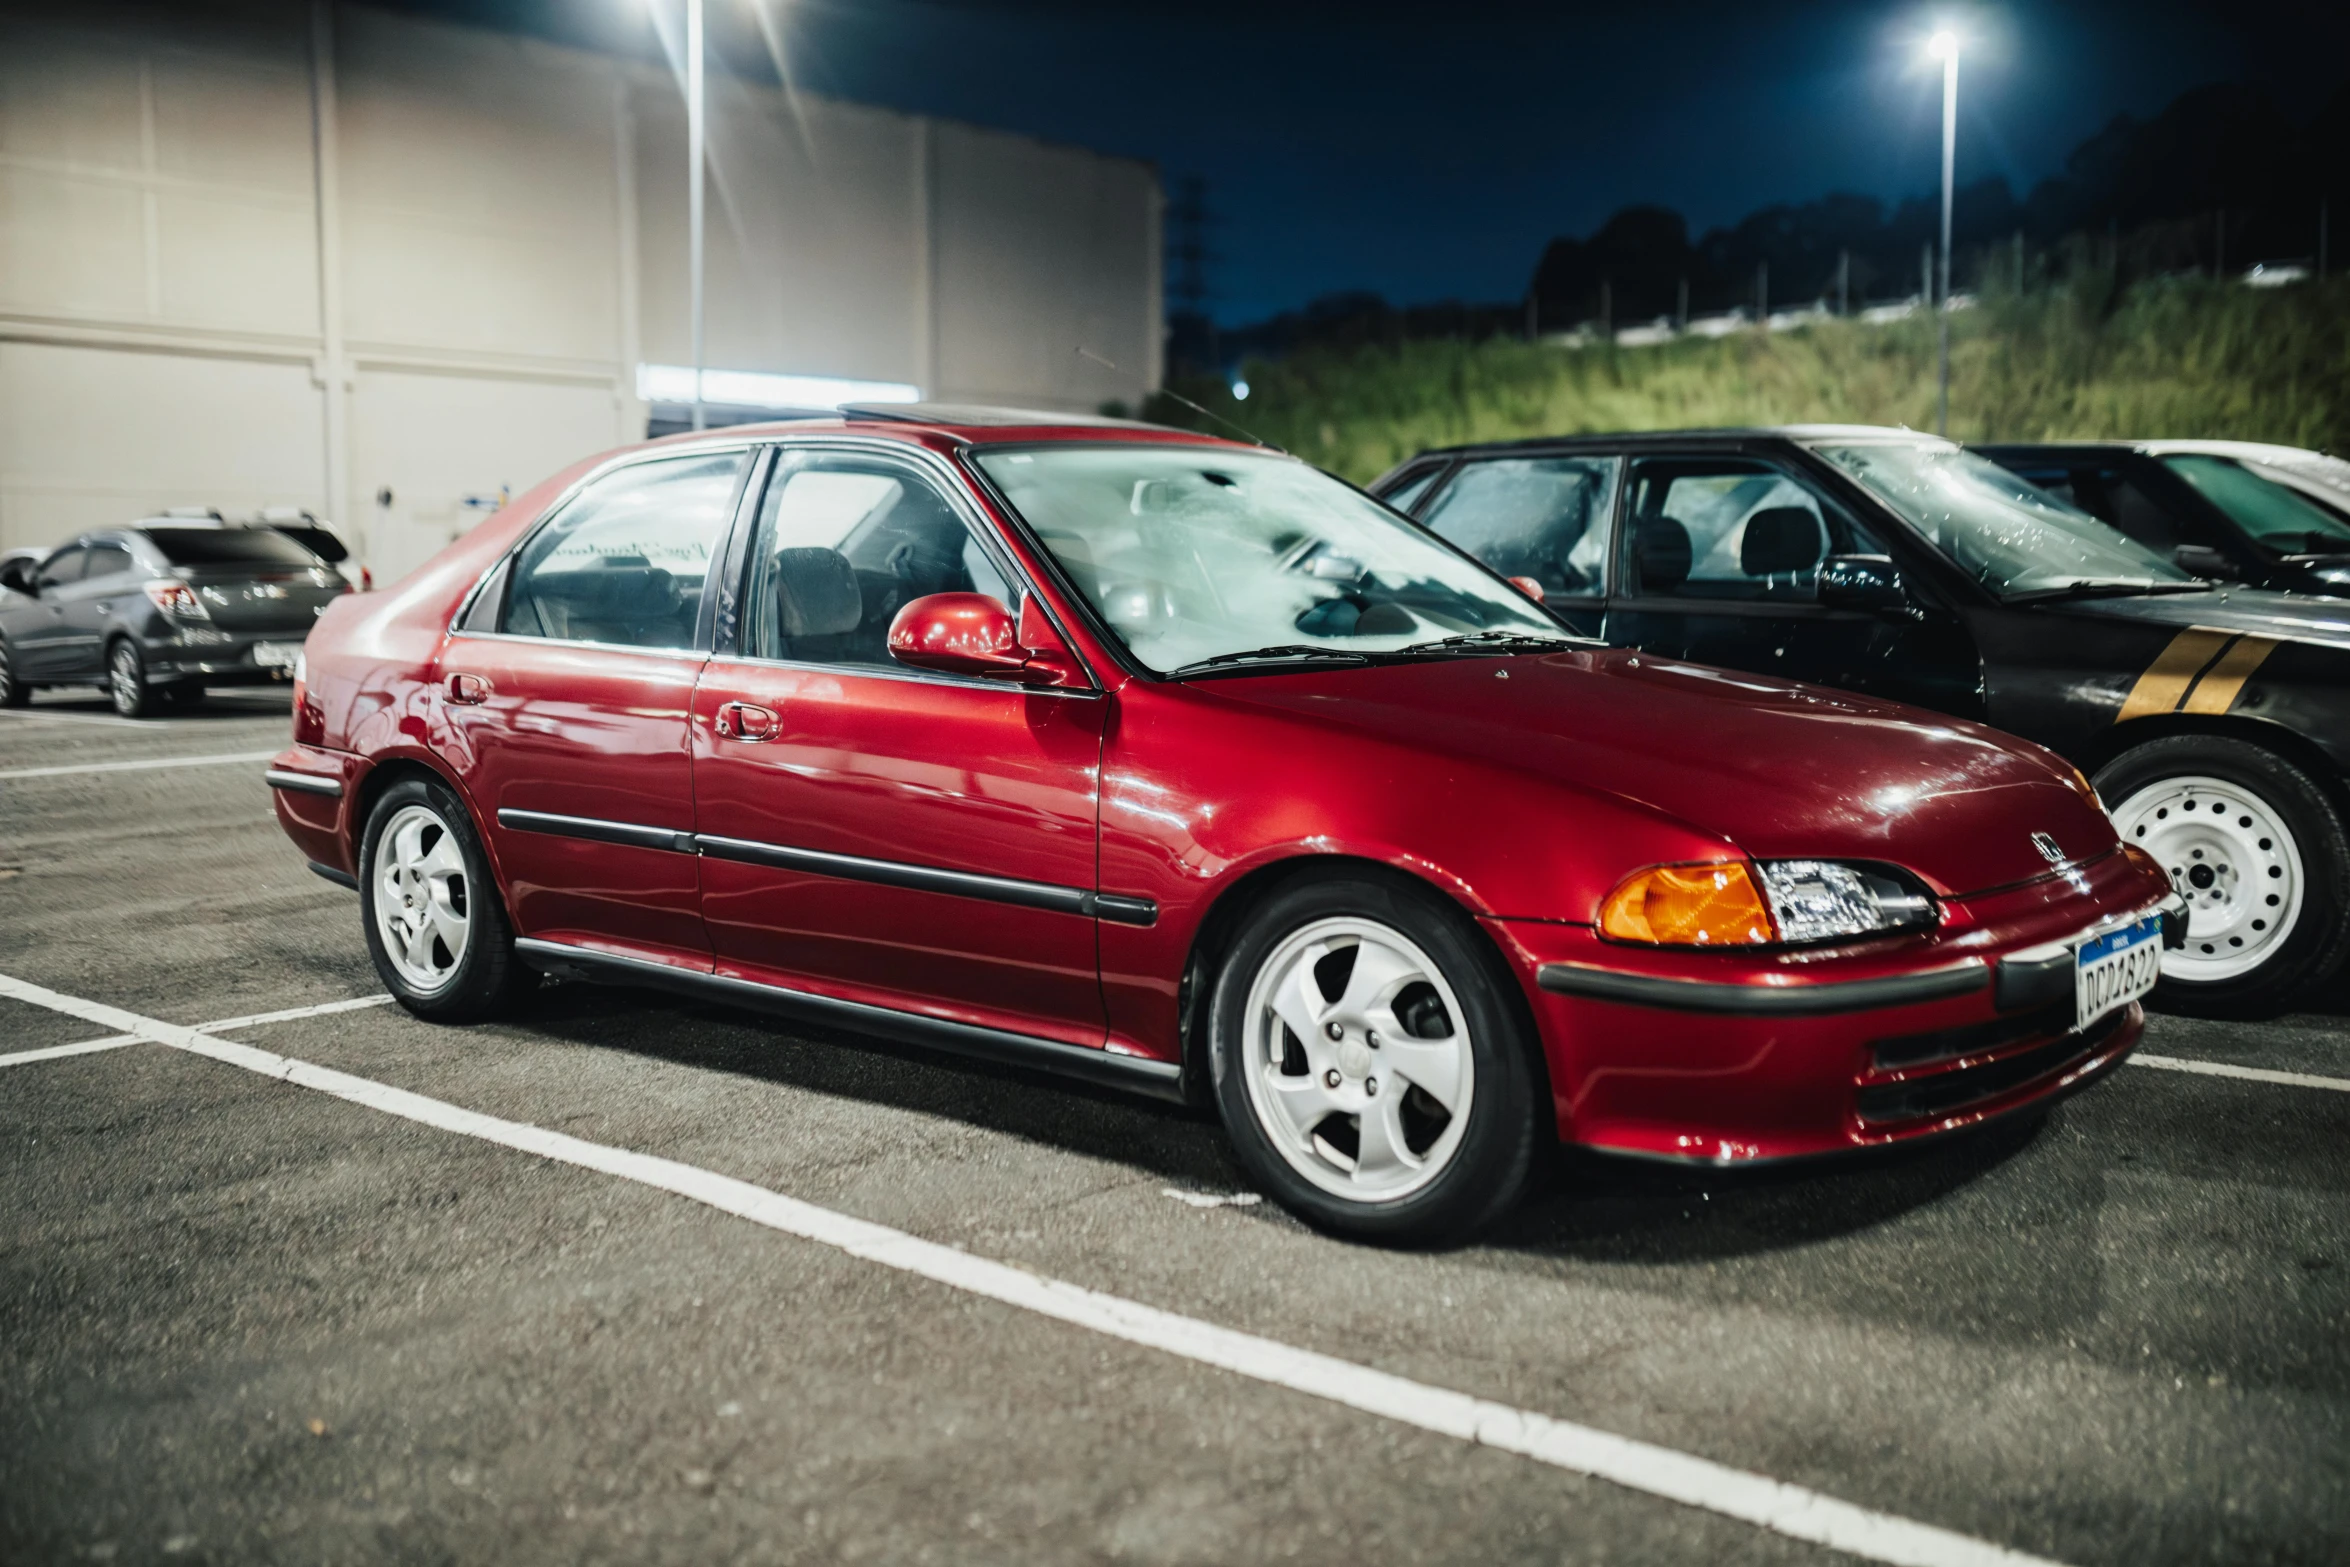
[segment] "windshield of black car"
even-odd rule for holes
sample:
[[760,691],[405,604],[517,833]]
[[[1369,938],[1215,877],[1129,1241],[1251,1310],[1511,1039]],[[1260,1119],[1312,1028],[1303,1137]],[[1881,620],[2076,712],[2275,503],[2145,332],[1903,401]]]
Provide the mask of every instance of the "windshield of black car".
[[1818,453],[1849,474],[1982,585],[2005,599],[2094,587],[2156,589],[2199,586],[2195,576],[2106,523],[2068,505],[1997,464],[1954,446],[1923,441],[1819,446]]
[[2350,551],[2350,517],[2275,477],[2264,474],[2258,466],[2217,455],[2180,453],[2164,455],[2160,460],[2189,483],[2264,548],[2283,554],[2308,554]]
[[1109,626],[1139,661],[1160,674],[1269,647],[1309,660],[1317,649],[1355,655],[1391,653],[1479,633],[1567,640],[1555,621],[1511,586],[1340,482],[1291,458],[1219,448],[1140,443],[981,450],[974,457]]
[[321,564],[316,557],[275,529],[234,527],[228,528],[149,528],[141,531],[174,566],[193,567],[234,566],[266,566],[299,569],[315,569]]

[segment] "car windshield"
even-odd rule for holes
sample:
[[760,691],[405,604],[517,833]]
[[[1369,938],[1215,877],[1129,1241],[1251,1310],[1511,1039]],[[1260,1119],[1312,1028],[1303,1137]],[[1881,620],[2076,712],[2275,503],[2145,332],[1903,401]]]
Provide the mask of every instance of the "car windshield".
[[1516,637],[1568,641],[1554,620],[1504,582],[1340,482],[1290,458],[1194,445],[1085,445],[983,450],[974,456],[1112,630],[1140,661],[1158,673],[1186,672],[1214,662],[1367,658],[1432,648],[1453,638],[1508,650]]
[[1947,444],[1883,443],[1818,446],[1818,453],[1851,475],[1964,570],[2004,599],[2098,591],[2151,591],[2199,589],[2207,585],[2113,527],[2062,502],[1987,459]]
[[2222,456],[2199,454],[2164,455],[2163,463],[2184,478],[2264,548],[2285,554],[2350,552],[2350,522],[2342,514],[2283,482],[2262,475],[2255,467]]
[[262,566],[315,569],[321,562],[288,537],[270,528],[185,528],[145,528],[145,535],[173,565],[187,567],[234,566]]

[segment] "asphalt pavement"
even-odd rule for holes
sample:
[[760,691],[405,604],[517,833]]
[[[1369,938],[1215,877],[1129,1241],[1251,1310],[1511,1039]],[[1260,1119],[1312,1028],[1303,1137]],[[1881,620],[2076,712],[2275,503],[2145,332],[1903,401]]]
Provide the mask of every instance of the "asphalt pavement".
[[258,761],[286,732],[284,694],[258,691],[140,724],[67,692],[0,715],[0,978],[0,1243],[0,1562],[1924,1562],[2350,1561],[2350,990],[2311,1013],[2255,1026],[2155,1018],[2138,1062],[2045,1117],[1890,1155],[1731,1176],[1571,1156],[1502,1228],[1461,1249],[1394,1254],[1320,1237],[1246,1190],[1213,1122],[1185,1111],[632,990],[548,984],[525,1014],[488,1026],[429,1027],[380,1002],[351,893],[311,876],[275,826]]

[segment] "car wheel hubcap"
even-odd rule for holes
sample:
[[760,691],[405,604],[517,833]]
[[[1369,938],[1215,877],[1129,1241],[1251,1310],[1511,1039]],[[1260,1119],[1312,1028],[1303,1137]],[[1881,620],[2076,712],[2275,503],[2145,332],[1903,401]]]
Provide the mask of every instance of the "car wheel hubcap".
[[2164,977],[2189,983],[2216,983],[2249,973],[2273,956],[2295,927],[2302,909],[2307,881],[2298,846],[2279,812],[2264,799],[2239,785],[2209,777],[2178,777],[2148,785],[2118,804],[2112,815],[2122,837],[2158,858],[2187,904],[2189,915],[2186,945],[2163,955]]
[[126,713],[134,711],[139,704],[142,683],[136,656],[126,647],[118,650],[110,666],[111,695],[118,709]]
[[374,867],[376,919],[384,950],[401,978],[418,992],[431,992],[448,984],[464,957],[470,930],[469,886],[462,854],[446,823],[433,810],[412,804],[400,809],[387,823],[378,841]]
[[1261,1129],[1288,1164],[1322,1190],[1359,1202],[1390,1203],[1429,1185],[1454,1158],[1465,1130],[1474,1086],[1470,1035],[1458,999],[1433,961],[1402,933],[1370,919],[1336,918],[1313,922],[1282,940],[1259,968],[1245,1002],[1241,1067],[1251,1108]]

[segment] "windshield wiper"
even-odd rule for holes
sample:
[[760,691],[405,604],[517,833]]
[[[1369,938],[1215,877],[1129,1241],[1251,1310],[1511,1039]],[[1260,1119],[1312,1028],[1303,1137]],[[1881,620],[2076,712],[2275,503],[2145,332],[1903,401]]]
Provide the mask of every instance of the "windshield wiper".
[[1260,662],[1295,662],[1324,661],[1358,665],[1372,662],[1368,653],[1316,645],[1297,644],[1270,646],[1212,656],[1179,667],[1169,672],[1166,678],[1175,679],[1217,668]]
[[2134,596],[2168,593],[2213,591],[2217,585],[2208,581],[2183,582],[2146,580],[2080,579],[2063,586],[2004,595],[2004,603],[2041,602],[2111,596]]
[[1476,652],[1558,648],[1592,644],[1592,640],[1561,633],[1549,633],[1491,630],[1455,635],[1431,641],[1410,644],[1388,655],[1451,651]]

